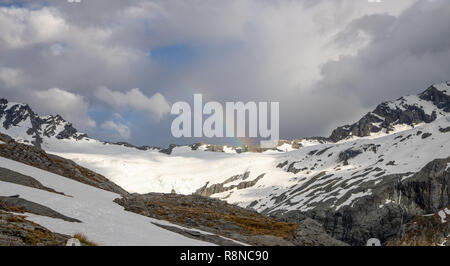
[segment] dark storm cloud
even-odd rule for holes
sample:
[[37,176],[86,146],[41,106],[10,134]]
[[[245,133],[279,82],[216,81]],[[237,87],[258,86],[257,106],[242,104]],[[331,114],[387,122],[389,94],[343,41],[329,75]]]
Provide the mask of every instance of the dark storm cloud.
[[[346,56],[336,61],[327,63],[322,69],[323,79],[314,85],[319,94],[325,94],[332,98],[342,98],[346,97],[355,98],[356,102],[352,102],[352,105],[359,105],[363,108],[370,109],[382,101],[396,99],[404,95],[418,93],[434,83],[450,80],[450,35],[445,33],[450,26],[450,2],[442,0],[434,1],[420,1],[412,6],[396,18],[386,15],[378,15],[366,16],[353,22],[349,32],[345,32],[345,36],[357,36],[357,31],[362,31],[370,36],[371,42],[363,48],[354,56]],[[341,35],[338,41],[342,41]]]
[[[203,92],[205,100],[226,101],[279,101],[281,109],[281,136],[287,138],[315,135],[327,135],[332,127],[355,120],[380,101],[419,91],[434,82],[449,78],[449,36],[443,33],[450,27],[449,1],[401,0],[373,3],[363,0],[312,1],[308,0],[290,1],[122,1],[118,0],[98,1],[82,0],[80,4],[63,1],[0,1],[0,91],[3,97],[31,103],[41,113],[58,112],[72,119],[77,126],[98,138],[130,138],[131,142],[139,144],[163,144],[189,141],[169,139],[171,117],[166,115],[168,102],[191,99],[194,92]],[[148,102],[155,106],[146,108]]]

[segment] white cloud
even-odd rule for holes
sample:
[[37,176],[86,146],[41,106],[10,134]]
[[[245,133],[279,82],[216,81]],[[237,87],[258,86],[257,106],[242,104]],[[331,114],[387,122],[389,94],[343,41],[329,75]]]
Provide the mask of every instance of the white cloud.
[[23,8],[16,8],[0,7],[0,32],[2,33],[0,36],[0,45],[5,45],[9,48],[22,48],[28,45],[49,41],[59,38],[69,27],[65,20],[59,16],[58,12],[53,8],[45,8],[34,10]]
[[[108,23],[112,26],[94,25],[79,25],[78,19],[83,22],[83,18],[71,18],[56,6],[51,6],[30,8],[24,7],[0,7],[0,53],[2,57],[1,62],[2,66],[17,66],[27,74],[28,82],[22,87],[37,88],[49,88],[55,86],[76,88],[87,91],[102,84],[124,84],[133,71],[146,66],[148,58],[146,52],[129,43],[118,43],[122,38],[122,33],[129,29],[123,29],[127,26],[118,26],[114,23]],[[65,5],[72,8],[71,12],[77,13],[73,10],[74,5]],[[83,6],[76,5],[76,11]]]
[[125,139],[129,139],[131,136],[131,132],[128,126],[125,125],[121,123],[117,123],[113,121],[109,120],[110,121],[106,121],[100,126],[104,129],[108,130],[112,130],[116,132],[120,135],[121,138]]
[[159,93],[155,93],[152,97],[148,97],[145,95],[137,88],[132,89],[126,92],[113,91],[105,87],[101,87],[96,90],[95,94],[98,99],[106,103],[115,108],[124,108],[129,107],[134,109],[148,112],[158,119],[161,119],[165,114],[169,113],[170,109],[169,103],[168,103],[163,95]]
[[96,122],[88,115],[88,105],[82,96],[57,88],[53,88],[43,91],[34,91],[30,96],[29,102],[36,107],[41,112],[49,114],[58,114],[64,117],[67,121],[72,123],[80,130],[85,130],[93,128],[96,126]]

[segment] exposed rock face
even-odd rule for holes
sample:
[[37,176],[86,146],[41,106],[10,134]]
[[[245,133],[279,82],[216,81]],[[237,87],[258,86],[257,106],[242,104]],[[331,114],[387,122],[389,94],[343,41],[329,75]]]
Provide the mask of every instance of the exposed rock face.
[[225,185],[238,180],[246,180],[249,176],[250,172],[247,172],[242,175],[238,175],[231,177],[223,182],[221,183],[209,185],[209,183],[206,183],[205,186],[197,190],[194,194],[200,195],[203,196],[211,196],[211,195],[223,192],[232,190],[236,188],[239,189],[243,189],[251,187],[255,185],[258,181],[264,177],[264,174],[262,174],[253,180],[249,181],[242,181],[237,184],[228,186]]
[[60,219],[69,222],[82,223],[79,220],[65,216],[47,207],[27,200],[17,197],[8,197],[0,196],[0,203],[4,209],[10,209],[15,208],[23,211],[21,212],[26,212],[36,214],[41,216],[45,216],[57,219]]
[[[59,115],[40,116],[32,110],[30,106],[26,104],[9,102],[2,98],[0,101],[0,117],[3,121],[0,126],[2,133],[9,134],[17,130],[22,131],[16,136],[12,136],[18,141],[22,143],[31,144],[37,147],[45,147],[46,139],[49,138],[78,140],[89,139],[87,135],[78,131],[74,126]],[[261,148],[259,144],[252,145],[234,146],[213,144],[197,143],[186,145],[182,145],[170,144],[167,148],[163,148],[152,146],[136,146],[126,142],[116,142],[100,141],[106,144],[112,144],[140,150],[157,150],[168,155],[172,154],[173,150],[178,147],[187,147],[194,151],[199,149],[210,152],[234,152],[238,153],[249,152],[254,152],[259,153],[271,150],[285,151],[281,146],[288,143],[292,149],[298,149],[303,146],[302,141],[313,141],[323,143],[329,141],[325,138],[319,137],[296,140],[280,140],[276,148]]]
[[[420,171],[404,181],[400,181],[398,185],[398,189],[404,197],[402,198],[404,206],[409,209],[417,208],[426,213],[431,213],[435,212],[439,209],[445,207],[450,204],[450,169],[448,165],[450,162],[450,157],[446,159],[438,159],[434,160],[428,164]],[[405,203],[405,196],[407,200]]]
[[447,128],[440,128],[439,131],[443,133],[449,133],[450,131],[450,127],[445,127]]
[[[84,183],[122,194],[124,198],[115,200],[129,211],[225,236],[250,244],[261,245],[341,245],[343,241],[353,245],[365,245],[368,238],[379,238],[383,244],[396,243],[441,243],[445,227],[433,220],[420,220],[428,213],[438,213],[449,204],[449,159],[432,159],[448,157],[449,107],[450,83],[446,83],[443,88],[431,87],[419,95],[403,97],[395,101],[382,103],[354,124],[337,128],[328,139],[317,139],[310,143],[299,141],[280,141],[282,152],[302,147],[299,151],[283,154],[273,163],[290,175],[283,180],[284,184],[278,186],[276,178],[287,176],[263,174],[266,170],[251,169],[256,179],[250,181],[248,173],[233,176],[221,183],[207,184],[196,192],[201,195],[208,196],[228,191],[223,198],[239,204],[248,199],[246,192],[257,192],[253,203],[247,202],[241,206],[250,207],[276,218],[271,220],[263,215],[207,198],[192,196],[151,194],[141,195],[130,195],[104,178],[61,158],[43,153],[38,149],[15,143],[4,137],[0,137],[7,144],[0,144],[0,155],[69,177]],[[66,125],[61,132],[61,117],[40,118],[57,127],[32,126],[28,133],[34,137],[33,144],[39,147],[39,138],[50,136],[57,138],[77,138],[76,130]],[[2,115],[3,127],[9,128],[33,116],[28,106],[18,105],[14,110],[5,108]],[[194,144],[187,146],[192,150],[224,152],[224,147],[219,145]],[[369,136],[375,133],[389,133],[394,130],[405,130],[382,138],[370,138],[341,141],[355,136],[360,137]],[[207,237],[195,230],[181,230],[186,234],[201,239]],[[237,152],[260,151],[257,147],[232,148]],[[171,154],[178,145],[172,145],[167,149],[159,151]],[[271,187],[263,186],[271,182],[257,182],[273,178]],[[220,237],[213,237],[218,244],[226,244]],[[127,143],[115,144],[142,149],[147,147],[135,147]],[[436,234],[432,234],[433,228],[437,228]],[[32,125],[40,123],[29,120]]]
[[24,144],[18,143],[8,136],[0,133],[0,140],[6,144],[0,144],[0,156],[26,164],[35,167],[84,183],[99,188],[124,195],[128,194],[126,191],[103,176],[83,167],[82,167],[71,161],[55,155],[48,154],[44,151],[36,147]]
[[163,228],[170,231],[186,236],[186,237],[215,244],[221,246],[242,246],[242,245],[234,241],[218,236],[219,235],[201,233],[201,232],[193,230],[189,230],[178,227],[153,223],[153,224]]
[[292,237],[295,243],[300,243],[305,246],[346,246],[347,244],[341,241],[335,239],[326,233],[322,225],[316,221],[310,218],[306,218],[300,222],[299,229],[295,231],[294,235]]
[[408,223],[403,225],[402,228],[401,238],[397,241],[389,242],[388,245],[399,246],[441,246],[443,245],[450,246],[450,206],[439,210],[433,214],[416,216]]
[[338,155],[339,161],[337,162],[343,162],[344,165],[348,165],[348,160],[353,158],[362,153],[362,151],[358,150],[349,149],[342,152]]
[[303,147],[303,142],[327,143],[330,139],[323,137],[312,137],[308,138],[289,140],[279,140],[276,146],[271,148],[263,148],[258,144],[253,144],[238,146],[222,145],[214,144],[198,143],[187,145],[182,145],[170,144],[168,148],[163,149],[157,148],[161,152],[169,155],[172,154],[173,150],[178,147],[187,147],[194,151],[197,150],[201,150],[209,152],[228,152],[243,153],[247,152],[260,153],[268,151],[277,151],[284,152],[287,150],[283,147],[286,145],[291,149],[299,149]]
[[43,141],[43,137],[55,137],[58,139],[70,139],[68,138],[80,139],[88,136],[77,132],[77,131],[72,125],[66,121],[59,115],[42,117],[38,116],[28,105],[24,104],[10,103],[5,99],[0,99],[0,119],[4,119],[2,125],[4,129],[8,130],[12,127],[18,126],[22,124],[26,124],[28,128],[25,133],[31,137],[31,144],[37,147],[40,147]]
[[[168,194],[149,193],[144,195],[134,194],[114,201],[128,210],[142,215],[164,220],[177,224],[223,236],[245,243],[255,245],[307,245],[311,243],[318,245],[345,245],[343,242],[335,240],[326,234],[322,227],[318,226],[310,221],[304,225],[300,225],[278,221],[248,209],[241,208],[216,199],[194,195],[189,196]],[[192,235],[192,233],[186,232],[185,233]]]
[[71,238],[70,236],[54,233],[39,225],[25,219],[25,217],[5,212],[0,210],[0,246],[62,246],[66,245],[67,240]]
[[425,91],[417,96],[417,100],[423,100],[425,104],[432,104],[435,109],[432,113],[426,113],[424,109],[414,101],[403,97],[394,102],[386,102],[377,106],[374,111],[370,112],[363,117],[356,123],[349,125],[339,127],[333,131],[329,138],[332,141],[336,142],[347,138],[351,136],[355,136],[359,137],[370,136],[370,134],[379,132],[383,129],[387,132],[391,131],[394,125],[403,124],[413,126],[416,124],[424,122],[427,123],[433,122],[437,117],[439,112],[450,113],[450,96],[443,91],[436,89],[433,85]]
[[449,205],[450,192],[449,188],[450,180],[450,172],[447,166],[450,162],[450,157],[446,159],[436,159],[429,163],[420,171],[414,174],[395,174],[383,177],[382,181],[376,185],[366,183],[360,186],[354,193],[363,192],[371,188],[371,194],[362,198],[350,205],[345,206],[336,210],[327,201],[318,205],[313,209],[305,212],[295,211],[284,212],[280,211],[275,211],[270,214],[278,219],[290,222],[299,222],[308,217],[320,222],[331,236],[352,245],[365,245],[367,240],[371,238],[378,238],[383,244],[398,240],[401,236],[403,225],[410,222],[416,216],[434,212]]
[[[419,97],[424,100],[432,102],[435,105],[440,109],[441,109],[445,112],[450,112],[450,95],[449,95],[445,93],[444,94],[442,90],[438,90],[434,85],[430,87],[427,90],[422,93],[421,93]],[[450,87],[450,82],[446,82],[447,87]]]
[[29,176],[23,175],[19,173],[0,167],[0,181],[13,183],[43,190],[64,195],[65,194],[55,191],[54,189],[43,186],[40,182],[33,178]]

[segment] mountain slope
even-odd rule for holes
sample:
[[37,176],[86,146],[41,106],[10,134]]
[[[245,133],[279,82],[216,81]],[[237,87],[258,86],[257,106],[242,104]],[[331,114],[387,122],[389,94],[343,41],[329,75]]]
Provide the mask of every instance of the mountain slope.
[[[141,193],[156,192],[168,193],[174,190],[178,193],[187,194],[197,193],[217,198],[292,222],[299,222],[308,217],[318,220],[331,235],[350,244],[361,245],[370,237],[377,237],[385,243],[398,237],[402,225],[415,216],[432,212],[449,204],[449,177],[446,163],[450,155],[450,83],[434,84],[421,94],[402,97],[398,100],[382,103],[356,123],[338,128],[327,138],[319,138],[282,143],[283,148],[256,153],[208,152],[207,146],[172,146],[169,152],[149,148],[139,149],[125,145],[107,143],[76,135],[68,138],[44,137],[41,146],[47,152],[70,159],[83,166],[98,172],[128,191]],[[420,203],[435,198],[442,199],[430,205]],[[417,185],[414,180],[419,176],[426,178]],[[429,165],[436,167],[439,171],[430,171]],[[438,187],[439,189],[427,190],[426,186]],[[415,188],[411,190],[402,190],[403,186]],[[17,130],[11,127],[2,131]],[[379,221],[389,221],[381,225]]]
[[123,189],[110,181],[106,178],[90,170],[78,165],[72,161],[63,158],[55,155],[48,154],[41,149],[34,146],[19,143],[10,137],[0,133],[0,156],[36,167],[68,178],[73,179],[86,184],[123,195],[129,194]]
[[82,223],[76,223],[34,214],[26,213],[27,219],[45,227],[52,231],[68,235],[73,235],[77,233],[81,233],[100,245],[208,245],[208,243],[194,240],[166,230],[151,223],[156,223],[164,225],[170,225],[169,223],[146,217],[126,211],[120,206],[112,201],[120,195],[77,182],[36,168],[0,157],[0,167],[6,168],[28,176],[32,176],[44,185],[65,194],[61,195],[12,183],[0,181],[0,195],[7,195],[17,194],[28,200],[48,207],[68,217],[78,218]]
[[55,246],[65,245],[70,236],[54,233],[43,227],[26,219],[21,215],[16,215],[8,212],[4,212],[0,201],[0,246],[28,246],[32,245]]
[[410,246],[437,246],[435,245],[444,246],[450,246],[450,205],[431,214],[416,216],[408,223],[402,226],[402,237],[397,241],[389,243],[387,245]]
[[10,136],[20,143],[27,144],[40,148],[46,149],[50,146],[54,146],[58,144],[60,140],[73,141],[80,141],[80,140],[97,142],[101,144],[115,145],[123,147],[146,151],[148,150],[157,151],[167,154],[171,154],[175,149],[180,148],[192,150],[216,152],[237,153],[245,152],[249,151],[254,152],[262,152],[268,150],[273,150],[286,151],[318,143],[322,143],[326,142],[325,138],[312,138],[288,141],[286,140],[281,140],[277,148],[271,149],[263,149],[257,146],[253,146],[233,147],[233,146],[198,143],[187,145],[171,145],[167,148],[162,148],[150,146],[142,146],[138,147],[126,142],[118,142],[116,143],[103,141],[99,141],[89,138],[86,134],[78,132],[71,123],[67,121],[59,115],[38,116],[27,104],[11,102],[3,98],[0,101],[0,132]]
[[399,98],[398,100],[385,102],[377,106],[373,111],[368,113],[356,123],[340,127],[334,130],[329,138],[330,140],[335,142],[349,138],[353,136],[358,137],[364,137],[372,135],[375,133],[379,135],[388,134],[396,129],[396,127],[413,126],[422,123],[430,123],[440,117],[447,116],[450,111],[450,82],[445,83],[434,84],[422,93],[418,95],[411,95]]
[[51,138],[62,139],[66,138],[80,139],[87,136],[78,132],[71,124],[67,122],[59,115],[53,115],[42,117],[38,116],[28,105],[24,104],[9,102],[5,99],[0,99],[0,122],[3,128],[2,132],[5,133],[20,142],[27,143],[31,143],[39,148],[45,138]]
[[125,209],[146,216],[169,221],[184,226],[227,237],[247,244],[263,246],[273,245],[289,246],[293,245],[300,246],[312,245],[317,246],[344,246],[346,244],[331,237],[326,233],[320,224],[312,220],[304,220],[300,224],[281,222],[251,210],[232,205],[220,200],[194,195],[186,195],[150,193],[141,195],[139,194],[133,194],[114,201],[124,207]]

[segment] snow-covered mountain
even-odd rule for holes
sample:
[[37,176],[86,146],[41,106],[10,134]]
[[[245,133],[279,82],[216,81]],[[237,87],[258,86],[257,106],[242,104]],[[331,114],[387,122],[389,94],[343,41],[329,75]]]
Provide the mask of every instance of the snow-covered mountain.
[[377,137],[393,133],[397,130],[402,130],[406,125],[406,128],[422,123],[430,123],[443,116],[447,116],[450,111],[449,95],[450,93],[450,82],[446,82],[433,85],[423,92],[417,95],[411,95],[400,98],[394,101],[385,102],[377,106],[374,111],[370,112],[363,117],[356,123],[340,127],[333,131],[329,139],[334,142],[353,137],[358,137],[373,136]]
[[87,136],[84,134],[78,133],[76,129],[59,115],[52,115],[41,117],[36,114],[27,104],[9,102],[5,99],[0,99],[0,120],[2,131],[15,139],[19,142],[32,144],[39,147],[45,139],[49,139],[53,138],[58,139],[80,139]]
[[[2,98],[0,101],[0,132],[8,135],[12,137],[17,141],[21,143],[33,145],[37,147],[53,145],[62,139],[78,141],[79,140],[92,140],[86,134],[78,132],[72,124],[59,115],[40,116],[33,111],[28,104],[10,102],[6,99]],[[170,145],[166,148],[162,148],[151,146],[143,146],[137,147],[126,142],[119,142],[115,143],[103,141],[100,143],[116,145],[142,150],[155,150],[167,154],[171,154],[174,149],[180,147],[192,150],[233,153],[240,153],[248,151],[261,152],[267,150],[256,147],[236,147],[232,146],[198,143],[187,145]],[[272,150],[284,151],[288,151],[302,147],[326,142],[325,138],[307,138],[309,139],[291,140],[281,140],[278,146]]]
[[39,145],[46,151],[72,160],[85,167],[100,173],[129,192],[161,192],[168,193],[173,190],[182,194],[194,193],[219,198],[243,207],[250,207],[260,212],[295,222],[306,217],[318,220],[332,236],[352,244],[361,244],[370,237],[377,237],[385,242],[398,234],[404,222],[416,215],[431,213],[449,204],[450,120],[450,82],[432,85],[422,93],[382,103],[355,123],[337,128],[328,138],[315,138],[281,142],[277,150],[237,153],[235,149],[225,147],[224,152],[208,152],[212,145],[171,146],[170,151],[151,148],[138,148],[123,144],[113,144],[91,139],[75,130],[70,124],[57,117],[38,118],[27,105],[9,103],[5,100],[1,101],[0,110],[1,132],[10,135],[20,141]]
[[[310,219],[298,224],[282,222],[251,210],[242,208],[216,199],[194,195],[189,196],[183,195],[154,193],[140,194],[131,194],[99,174],[61,157],[49,154],[39,148],[17,142],[6,134],[0,134],[0,246],[8,245],[65,245],[68,240],[74,236],[79,238],[87,245],[92,245],[92,239],[99,245],[134,245],[138,244],[155,245],[188,245],[213,243],[219,245],[302,245],[314,243],[318,245],[348,245],[333,238],[326,233],[320,224]],[[167,232],[161,231],[161,237],[167,237],[163,242],[156,234],[158,230],[153,225],[198,241],[194,241],[172,236]],[[153,218],[146,221],[152,224],[149,228],[145,223],[145,217]],[[134,216],[127,212],[135,213],[139,216]],[[140,236],[135,239],[137,232]],[[55,227],[54,222],[60,225]]]

